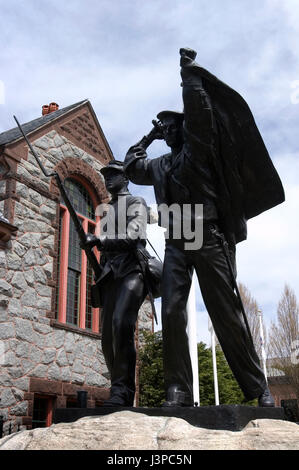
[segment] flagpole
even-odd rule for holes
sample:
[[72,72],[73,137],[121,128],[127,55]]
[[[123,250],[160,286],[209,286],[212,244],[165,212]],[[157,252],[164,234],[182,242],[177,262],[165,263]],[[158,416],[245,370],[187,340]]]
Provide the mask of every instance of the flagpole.
[[210,320],[210,318],[208,318],[208,328],[211,334],[211,345],[212,355],[213,369],[214,385],[215,401],[215,405],[219,405],[219,393],[218,386],[217,365],[216,353],[215,338],[215,334],[213,326]]
[[187,330],[188,334],[189,348],[189,352],[192,366],[193,378],[193,393],[194,403],[200,405],[199,382],[198,357],[197,343],[196,312],[196,307],[195,284],[195,273],[193,276],[191,287],[187,304],[188,324]]
[[260,310],[258,310],[259,324],[260,332],[260,336],[261,352],[263,369],[266,381],[268,382],[267,377],[266,358],[266,354],[264,346],[264,335],[262,317],[262,311]]

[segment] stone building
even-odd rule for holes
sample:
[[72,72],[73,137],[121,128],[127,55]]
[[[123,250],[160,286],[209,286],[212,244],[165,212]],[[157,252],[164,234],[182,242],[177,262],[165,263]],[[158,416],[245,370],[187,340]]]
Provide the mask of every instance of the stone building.
[[[70,407],[76,405],[77,390],[87,390],[89,407],[100,406],[108,395],[110,383],[101,348],[101,332],[100,311],[91,307],[90,298],[91,268],[83,250],[79,246],[78,237],[54,179],[44,176],[17,127],[0,134],[0,350],[0,412],[5,422],[30,427],[49,425],[54,407]],[[53,103],[43,108],[42,116],[22,126],[47,171],[57,171],[63,180],[85,231],[93,232],[99,220],[95,210],[97,205],[109,199],[99,170],[114,157],[89,100],[85,100],[62,109]],[[140,329],[153,329],[152,313],[147,300],[140,311],[136,333],[137,344]]]
[[281,407],[280,406],[284,407],[287,416],[291,421],[295,421],[299,422],[299,405],[296,394],[295,390],[294,385],[288,376],[281,370],[276,368],[277,361],[273,358],[267,360],[267,377],[269,388],[273,397],[275,402],[275,406]]

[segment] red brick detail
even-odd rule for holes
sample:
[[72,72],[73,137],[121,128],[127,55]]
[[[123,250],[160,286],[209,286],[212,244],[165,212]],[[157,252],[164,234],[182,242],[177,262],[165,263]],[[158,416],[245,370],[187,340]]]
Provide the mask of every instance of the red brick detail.
[[33,416],[33,397],[32,400],[28,400],[27,413],[28,416]]
[[47,317],[51,319],[50,322],[50,326],[55,327],[53,328],[63,329],[74,333],[78,333],[92,338],[101,339],[101,333],[91,331],[91,330],[84,329],[77,326],[68,324],[66,323],[62,323],[55,319],[55,311],[53,310],[47,312]]
[[30,383],[29,390],[31,392],[48,394],[62,395],[62,383],[64,382],[58,381],[52,381],[50,380],[31,377],[30,379]]
[[23,416],[22,419],[22,425],[27,427],[27,429],[31,429],[32,425],[32,416]]
[[79,114],[73,115],[71,118],[67,119],[59,126],[60,128],[59,133],[62,134],[87,152],[95,157],[99,160],[104,160],[106,163],[110,159],[102,140],[95,125],[94,120],[87,109]]
[[34,398],[34,393],[30,392],[26,392],[25,394],[24,392],[24,400],[33,400]]
[[88,395],[87,406],[93,409],[96,405],[99,406],[110,396],[110,389],[96,386],[78,385],[66,382],[43,379],[32,377],[30,377],[29,392],[25,393],[24,397],[28,402],[27,416],[22,416],[22,424],[27,426],[27,429],[31,429],[33,412],[34,396],[35,394],[39,395],[52,396],[55,398],[55,408],[62,408],[66,407],[67,401],[69,398],[73,401],[77,401],[77,391],[83,390],[87,391]]
[[296,399],[297,399],[294,389],[291,384],[285,383],[280,383],[279,379],[283,379],[279,377],[275,378],[271,377],[268,379],[268,383],[270,391],[273,397],[275,402],[275,406],[281,407],[281,400]]
[[66,406],[66,397],[64,396],[58,396],[56,400],[56,407],[59,408],[65,408]]
[[[73,177],[84,182],[92,193],[91,196],[95,196],[94,197],[96,204],[100,204],[109,200],[107,191],[105,187],[104,182],[100,176],[91,166],[79,159],[70,157],[62,160],[54,169],[59,175],[62,180],[68,177]],[[55,178],[51,178],[50,192],[58,198],[60,198],[60,192],[57,184]]]

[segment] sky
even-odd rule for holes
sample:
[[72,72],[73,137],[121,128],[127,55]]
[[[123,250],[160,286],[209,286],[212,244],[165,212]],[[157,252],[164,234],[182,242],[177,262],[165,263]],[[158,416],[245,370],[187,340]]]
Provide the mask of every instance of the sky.
[[[285,189],[286,202],[248,221],[248,239],[237,246],[238,281],[246,285],[261,308],[266,326],[275,320],[277,306],[285,284],[289,284],[299,298],[299,182],[298,118],[299,114],[299,2],[295,0],[109,0],[9,0],[0,0],[0,133],[15,126],[13,119],[14,114],[24,123],[41,115],[42,105],[54,101],[62,108],[86,98],[90,100],[116,159],[123,160],[129,147],[150,131],[151,122],[162,109],[182,110],[179,64],[179,48],[190,47],[197,51],[197,61],[220,79],[240,93],[249,105]],[[197,328],[197,340],[209,343],[208,317],[197,285],[196,290]],[[148,230],[149,238],[162,257],[164,250],[163,231],[153,224]],[[155,202],[152,188],[131,185],[131,193],[143,196],[150,205]],[[156,142],[148,149],[149,158],[153,158],[167,152],[167,147],[161,142]]]

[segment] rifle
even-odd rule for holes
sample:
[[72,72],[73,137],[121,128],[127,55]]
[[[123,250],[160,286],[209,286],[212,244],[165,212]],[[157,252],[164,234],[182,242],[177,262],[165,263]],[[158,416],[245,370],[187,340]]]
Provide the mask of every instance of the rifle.
[[153,141],[157,139],[157,133],[161,133],[162,135],[163,129],[163,125],[159,122],[155,120],[152,120],[153,127],[149,134],[145,135],[139,142],[135,144],[136,147],[139,146],[143,148],[145,150],[150,146]]
[[[31,152],[35,158],[41,170],[46,177],[54,177],[56,181],[63,199],[68,210],[69,210],[70,216],[73,222],[81,243],[83,247],[86,242],[86,235],[81,223],[70,201],[66,191],[59,175],[57,172],[52,172],[50,173],[46,171],[38,156],[33,148],[20,124],[15,116],[13,116]],[[98,279],[102,272],[102,268],[99,263],[92,248],[88,247],[84,248],[87,258],[90,263],[95,275],[96,279]]]

